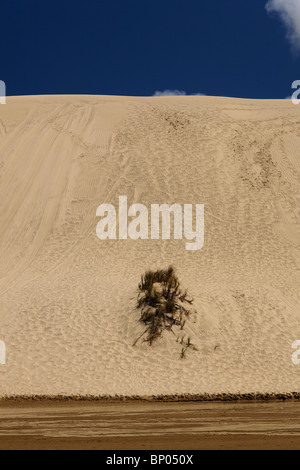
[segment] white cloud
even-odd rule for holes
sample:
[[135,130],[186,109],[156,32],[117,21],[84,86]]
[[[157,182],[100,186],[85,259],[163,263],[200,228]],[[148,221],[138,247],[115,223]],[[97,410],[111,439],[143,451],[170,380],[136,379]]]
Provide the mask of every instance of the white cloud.
[[[187,96],[187,93],[184,91],[176,90],[172,90],[166,89],[168,90],[160,91],[156,91],[153,96],[157,97],[164,96]],[[191,95],[189,96],[206,96],[201,93],[196,93]]]
[[162,91],[156,91],[153,96],[185,96],[186,94],[186,92],[185,91],[173,90],[166,90]]
[[300,0],[269,0],[266,5],[266,10],[270,13],[274,12],[278,14],[285,25],[287,29],[287,35],[290,42],[294,51],[300,52]]

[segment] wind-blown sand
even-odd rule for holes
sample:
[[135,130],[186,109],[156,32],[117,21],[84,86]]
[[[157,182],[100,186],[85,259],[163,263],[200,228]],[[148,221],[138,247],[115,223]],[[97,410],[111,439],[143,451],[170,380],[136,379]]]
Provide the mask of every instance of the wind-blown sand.
[[[0,106],[0,338],[7,345],[7,365],[0,365],[0,395],[133,395],[243,393],[286,393],[299,391],[300,366],[292,364],[292,343],[300,337],[299,250],[300,220],[300,108],[288,101],[258,101],[204,97],[137,98],[93,96],[8,97],[7,104]],[[187,252],[184,241],[140,240],[100,241],[96,236],[96,208],[103,203],[118,205],[118,196],[127,195],[129,204],[142,203],[148,207],[153,203],[205,204],[205,245],[202,251]],[[140,276],[146,269],[166,268],[171,264],[175,265],[180,280],[194,298],[198,314],[187,324],[187,330],[199,351],[189,351],[185,360],[179,360],[180,347],[170,332],[151,347],[141,343],[133,347],[133,342],[142,332],[135,307],[136,291]]]

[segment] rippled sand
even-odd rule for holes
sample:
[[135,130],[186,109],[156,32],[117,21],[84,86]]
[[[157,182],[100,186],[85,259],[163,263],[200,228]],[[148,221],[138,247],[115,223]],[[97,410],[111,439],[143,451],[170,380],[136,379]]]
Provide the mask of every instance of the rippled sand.
[[[131,395],[246,393],[283,393],[299,391],[299,368],[292,363],[292,343],[300,338],[299,310],[300,234],[299,108],[288,100],[274,101],[203,97],[138,98],[136,97],[64,96],[12,97],[0,109],[0,326],[0,339],[6,343],[7,364],[0,367],[0,395]],[[128,196],[128,206],[142,202],[148,209],[151,204],[205,204],[205,244],[203,250],[193,253],[186,251],[184,240],[120,240],[100,241],[96,235],[96,211],[99,204],[110,203],[116,206],[120,195]],[[170,333],[150,348],[141,342],[133,348],[133,344],[143,331],[135,311],[136,291],[142,273],[147,269],[165,268],[174,263],[183,287],[188,288],[198,314],[186,323],[185,329],[198,350],[189,353],[184,361],[180,360],[181,347]]]

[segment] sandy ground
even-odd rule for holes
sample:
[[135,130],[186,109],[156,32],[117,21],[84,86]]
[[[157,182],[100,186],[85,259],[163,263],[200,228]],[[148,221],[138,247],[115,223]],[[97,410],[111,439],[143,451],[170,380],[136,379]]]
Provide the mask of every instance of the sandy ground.
[[110,404],[80,403],[56,404],[44,402],[39,404],[12,404],[0,405],[0,450],[36,449],[143,450],[192,450],[229,449],[300,450],[300,403],[218,403],[154,403],[150,404],[140,403],[116,403]]
[[[258,101],[203,97],[137,98],[94,96],[42,96],[8,98],[6,105],[0,108],[0,339],[6,343],[7,364],[0,367],[0,396],[29,394],[132,395],[274,392],[298,392],[300,368],[292,363],[292,343],[300,338],[299,243],[300,159],[299,108],[288,101]],[[97,207],[104,202],[117,205],[120,194],[128,196],[128,204],[141,203],[148,207],[153,203],[205,204],[205,246],[200,252],[187,252],[183,240],[127,240],[101,241],[96,237]],[[199,351],[189,351],[185,360],[179,359],[180,349],[169,333],[151,348],[140,342],[135,348],[132,343],[142,332],[134,306],[138,282],[145,269],[165,268],[173,264],[183,285],[193,296],[198,314],[185,327]]]

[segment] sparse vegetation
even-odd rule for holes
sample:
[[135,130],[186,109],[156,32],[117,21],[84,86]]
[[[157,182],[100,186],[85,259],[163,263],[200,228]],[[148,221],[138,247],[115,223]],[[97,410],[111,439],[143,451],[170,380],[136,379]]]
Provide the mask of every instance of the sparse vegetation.
[[[144,337],[143,342],[147,342],[151,346],[154,342],[160,338],[165,330],[170,332],[176,336],[173,328],[176,327],[183,331],[187,319],[194,312],[191,308],[193,301],[189,296],[186,290],[182,290],[178,279],[172,266],[166,270],[148,271],[141,277],[141,281],[138,288],[137,308],[141,315],[139,321],[147,327],[134,343],[135,346],[139,340]],[[190,337],[185,343],[184,336],[181,340],[182,347],[181,358],[184,358],[188,348],[197,349],[191,342]],[[179,336],[176,340],[179,341]]]
[[197,351],[197,349],[194,344],[193,345],[189,336],[186,342],[183,337],[181,342],[182,346],[183,344],[180,356],[182,360],[183,358],[184,360],[186,353],[186,351],[190,348],[191,348],[196,351]]

